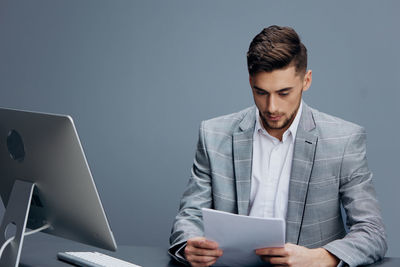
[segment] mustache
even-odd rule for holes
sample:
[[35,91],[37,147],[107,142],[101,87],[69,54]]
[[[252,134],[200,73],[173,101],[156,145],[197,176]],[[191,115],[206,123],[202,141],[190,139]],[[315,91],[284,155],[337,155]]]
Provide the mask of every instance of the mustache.
[[285,113],[276,113],[264,112],[262,115],[270,117],[274,117],[281,116],[285,115]]

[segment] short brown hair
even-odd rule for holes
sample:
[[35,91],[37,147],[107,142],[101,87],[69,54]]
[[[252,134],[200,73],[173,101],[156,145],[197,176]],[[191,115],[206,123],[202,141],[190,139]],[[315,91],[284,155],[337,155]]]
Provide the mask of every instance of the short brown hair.
[[269,72],[286,67],[292,64],[294,65],[297,73],[306,71],[307,65],[307,49],[301,41],[298,35],[293,28],[274,25],[263,29],[259,34],[255,36],[250,45],[247,54],[247,61],[249,74],[252,75],[262,71]]

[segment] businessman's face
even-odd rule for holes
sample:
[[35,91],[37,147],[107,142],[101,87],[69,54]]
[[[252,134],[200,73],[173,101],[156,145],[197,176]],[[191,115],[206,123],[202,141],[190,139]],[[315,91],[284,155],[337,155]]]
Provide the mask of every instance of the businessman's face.
[[302,92],[308,89],[311,84],[312,76],[311,70],[309,70],[305,73],[296,73],[294,65],[283,69],[275,70],[271,72],[261,72],[249,77],[255,103],[260,112],[260,116],[264,127],[271,135],[281,139],[282,135],[290,126],[295,117],[301,101]]

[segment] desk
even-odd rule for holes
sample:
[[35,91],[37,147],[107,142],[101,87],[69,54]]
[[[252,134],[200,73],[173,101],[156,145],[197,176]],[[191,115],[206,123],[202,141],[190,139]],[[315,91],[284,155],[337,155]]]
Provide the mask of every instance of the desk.
[[34,235],[25,237],[23,248],[21,254],[21,258],[19,267],[73,267],[73,265],[57,260],[57,252],[74,251],[96,251],[145,267],[180,267],[184,266],[171,260],[167,252],[167,247],[131,246],[118,246],[117,252],[112,252],[60,238],[54,236],[41,233],[38,233]]
[[[72,266],[57,259],[57,253],[61,251],[98,251],[102,253],[146,267],[182,267],[182,265],[171,260],[167,252],[167,247],[129,246],[119,246],[117,252],[111,252],[99,249],[71,241],[40,233],[25,238],[24,244],[21,256],[20,267],[72,267]],[[400,258],[385,258],[383,262],[367,266],[369,267],[396,267],[400,266]]]

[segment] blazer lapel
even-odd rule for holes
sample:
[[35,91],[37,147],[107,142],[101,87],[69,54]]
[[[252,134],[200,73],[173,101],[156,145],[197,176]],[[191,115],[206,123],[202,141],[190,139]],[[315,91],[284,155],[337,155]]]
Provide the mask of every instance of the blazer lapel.
[[257,108],[253,107],[246,113],[239,125],[239,131],[233,134],[233,160],[236,184],[236,188],[237,204],[238,214],[244,215],[248,215],[249,204],[251,184],[252,157],[253,145],[253,135],[255,124],[256,115],[255,113]]
[[315,124],[311,110],[303,101],[303,111],[297,131],[294,147],[293,158],[291,170],[291,176],[289,184],[289,188],[288,205],[286,223],[286,241],[291,243],[298,244],[305,206],[309,181],[313,166],[316,146],[317,145],[318,137],[310,132],[315,128]]

